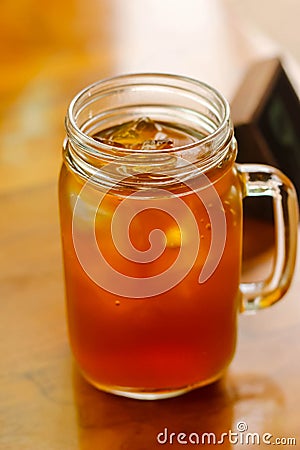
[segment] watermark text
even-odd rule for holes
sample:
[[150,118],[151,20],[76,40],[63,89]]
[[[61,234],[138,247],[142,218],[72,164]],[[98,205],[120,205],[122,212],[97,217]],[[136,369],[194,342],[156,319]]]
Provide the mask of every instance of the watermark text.
[[168,444],[195,445],[201,446],[202,445],[221,445],[227,442],[233,445],[247,446],[258,445],[267,445],[296,446],[297,442],[295,437],[281,437],[275,436],[271,433],[267,432],[261,433],[248,431],[248,425],[242,421],[236,424],[236,430],[229,430],[218,435],[213,432],[207,432],[199,433],[195,432],[187,433],[170,431],[166,426],[162,431],[158,433],[156,438],[158,443],[162,445]]

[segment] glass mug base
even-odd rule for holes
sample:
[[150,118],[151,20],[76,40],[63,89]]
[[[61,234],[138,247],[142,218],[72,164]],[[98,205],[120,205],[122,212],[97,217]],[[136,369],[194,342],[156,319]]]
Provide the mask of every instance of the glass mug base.
[[171,398],[183,395],[191,391],[208,385],[213,383],[217,381],[224,376],[227,370],[227,368],[223,369],[215,375],[208,379],[203,380],[199,382],[188,385],[181,387],[175,388],[155,389],[151,389],[135,388],[123,386],[105,385],[99,383],[91,378],[82,370],[78,369],[85,380],[90,384],[97,389],[107,393],[138,400],[159,400]]

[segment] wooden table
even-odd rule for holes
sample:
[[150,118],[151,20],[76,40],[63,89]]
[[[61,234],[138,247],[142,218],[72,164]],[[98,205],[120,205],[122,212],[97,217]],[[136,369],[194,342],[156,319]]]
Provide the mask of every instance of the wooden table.
[[[73,366],[66,333],[63,284],[57,201],[57,179],[61,157],[61,145],[64,135],[63,120],[67,104],[77,91],[94,80],[118,73],[149,70],[181,73],[204,80],[218,88],[230,99],[248,65],[269,50],[257,47],[234,22],[234,16],[220,0],[189,0],[178,2],[154,0],[74,0],[43,2],[25,0],[17,2],[4,2],[1,6],[1,132],[0,177],[1,221],[0,384],[0,449],[8,450],[146,450],[163,447],[157,440],[157,435],[165,429],[173,433],[212,432],[219,436],[222,432],[235,431],[239,422],[246,422],[249,432],[270,433],[276,438],[297,438],[296,448],[300,448],[300,277],[298,266],[293,284],[281,303],[254,316],[241,316],[239,322],[239,341],[236,356],[226,377],[217,383],[176,399],[154,402],[143,402],[121,398],[98,392],[84,381]],[[249,230],[245,244],[251,251],[246,260],[246,275],[251,277],[260,273],[260,263],[266,260],[271,250],[262,247],[270,230],[266,224],[257,235],[256,224],[248,224]],[[241,444],[234,445],[225,440],[222,448],[246,448]],[[170,448],[182,448],[182,444],[173,443]],[[251,246],[254,238],[258,247]]]

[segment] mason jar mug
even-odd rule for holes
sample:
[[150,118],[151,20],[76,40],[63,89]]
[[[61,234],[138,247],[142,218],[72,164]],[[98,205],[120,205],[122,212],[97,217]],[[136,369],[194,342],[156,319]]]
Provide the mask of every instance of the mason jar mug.
[[[133,74],[100,81],[84,89],[71,101],[66,118],[66,137],[63,154],[64,160],[60,177],[60,208],[68,323],[70,342],[76,362],[84,377],[97,388],[116,394],[143,399],[153,399],[171,397],[212,382],[222,376],[234,354],[238,312],[264,308],[279,300],[289,287],[295,264],[298,211],[295,191],[289,179],[276,169],[265,165],[236,164],[237,145],[234,136],[228,103],[215,89],[203,83],[184,77],[161,74]],[[273,197],[276,254],[272,272],[267,279],[259,282],[241,283],[242,236],[242,201],[244,196],[263,196]]]

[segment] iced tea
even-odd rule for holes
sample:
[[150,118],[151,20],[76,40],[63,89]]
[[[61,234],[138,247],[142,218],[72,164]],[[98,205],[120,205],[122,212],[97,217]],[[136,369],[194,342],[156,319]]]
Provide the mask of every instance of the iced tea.
[[[220,208],[220,204],[209,203],[204,205],[197,193],[182,183],[176,183],[168,190],[181,199],[195,217],[199,233],[199,246],[194,263],[183,279],[170,289],[151,297],[130,298],[114,294],[102,288],[93,281],[84,270],[77,257],[72,236],[72,222],[74,207],[77,200],[81,201],[80,192],[85,183],[85,179],[64,166],[60,177],[60,203],[64,256],[69,334],[74,355],[85,377],[93,384],[102,389],[114,392],[162,392],[186,390],[193,386],[205,384],[218,378],[230,362],[235,348],[236,319],[239,300],[239,288],[241,253],[241,208],[242,196],[240,184],[234,165],[235,149],[222,163],[208,171],[206,175],[218,193],[226,220],[226,240],[221,259],[214,272],[205,283],[199,283],[199,275],[208,256],[213,232],[208,209]],[[153,277],[167,270],[176,260],[183,245],[188,255],[196,244],[190,237],[189,222],[181,212],[180,225],[163,209],[167,198],[152,199],[151,207],[134,216],[129,226],[129,236],[133,247],[141,252],[149,250],[149,237],[152,231],[158,228],[163,231],[165,238],[165,249],[159,257],[146,263],[135,261],[119,252],[111,235],[111,224],[114,213],[127,195],[127,191],[107,191],[93,221],[92,208],[85,197],[79,229],[81,242],[86,242],[86,253],[90,252],[87,229],[94,226],[98,246],[106,260],[118,272],[131,277],[134,291],[134,280]],[[175,148],[195,142],[202,138],[196,132],[173,123],[155,121],[147,116],[94,133],[93,138],[102,143],[125,149],[155,151]],[[126,207],[134,209],[137,201],[131,191]],[[127,225],[120,216],[117,223],[121,233]],[[152,175],[150,170],[140,178]],[[95,195],[100,187],[95,186]]]

